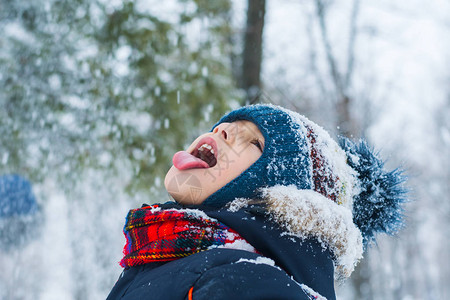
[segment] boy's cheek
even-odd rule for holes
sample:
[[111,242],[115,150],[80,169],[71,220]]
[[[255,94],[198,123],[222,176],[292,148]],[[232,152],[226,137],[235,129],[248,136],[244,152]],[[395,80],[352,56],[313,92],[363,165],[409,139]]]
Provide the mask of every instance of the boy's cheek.
[[172,170],[173,167],[174,169],[174,166],[172,166],[168,171],[165,176],[164,183],[165,188],[167,189],[168,184],[168,180],[169,181],[171,176],[170,174]]

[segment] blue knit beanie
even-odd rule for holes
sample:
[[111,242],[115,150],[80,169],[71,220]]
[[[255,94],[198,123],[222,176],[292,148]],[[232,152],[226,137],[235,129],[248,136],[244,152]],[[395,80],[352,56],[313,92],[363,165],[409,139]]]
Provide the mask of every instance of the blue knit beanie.
[[6,175],[0,176],[0,218],[19,216],[32,215],[38,212],[38,206],[32,190],[30,182],[26,179],[16,174]]
[[36,238],[40,234],[43,217],[39,206],[33,193],[31,185],[29,181],[21,176],[14,174],[0,176],[0,249],[7,251],[20,247],[29,241]]
[[261,188],[272,187],[276,185],[294,185],[299,189],[314,190],[338,204],[343,205],[353,211],[355,224],[360,228],[365,242],[371,240],[376,232],[394,232],[401,224],[401,204],[405,202],[404,191],[400,184],[405,180],[400,171],[396,170],[389,172],[384,170],[383,163],[365,141],[354,143],[347,139],[341,139],[339,144],[331,138],[325,130],[305,117],[295,112],[273,105],[253,105],[240,108],[223,116],[213,128],[222,123],[243,120],[251,121],[257,126],[265,138],[264,149],[260,158],[241,174],[206,199],[203,204],[219,207],[223,206],[237,198],[256,199],[260,197]]

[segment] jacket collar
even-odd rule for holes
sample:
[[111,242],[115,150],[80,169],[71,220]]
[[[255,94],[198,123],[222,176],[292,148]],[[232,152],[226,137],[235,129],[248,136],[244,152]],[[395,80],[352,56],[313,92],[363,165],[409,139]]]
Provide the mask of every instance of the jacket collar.
[[235,230],[263,255],[275,261],[276,265],[285,270],[288,275],[293,277],[298,283],[305,284],[328,299],[335,299],[334,282],[334,268],[332,255],[330,251],[323,248],[319,242],[315,239],[301,239],[295,236],[287,235],[285,231],[279,225],[268,220],[265,210],[260,205],[250,205],[247,207],[234,212],[227,209],[218,210],[202,206],[196,207],[202,210],[209,216],[216,219]]

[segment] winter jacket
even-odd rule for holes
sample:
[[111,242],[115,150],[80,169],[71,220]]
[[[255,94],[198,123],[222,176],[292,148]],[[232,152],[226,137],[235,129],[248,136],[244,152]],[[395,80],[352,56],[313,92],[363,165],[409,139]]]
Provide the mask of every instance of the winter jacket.
[[[123,299],[279,299],[335,299],[334,284],[334,268],[332,254],[314,238],[304,239],[286,233],[286,231],[268,217],[266,210],[259,205],[249,205],[236,211],[225,208],[219,209],[202,206],[189,207],[204,211],[208,216],[217,220],[235,230],[259,252],[257,253],[236,249],[215,248],[169,262],[150,263],[125,269],[108,296],[108,300]],[[179,204],[165,204],[166,208],[180,208]]]

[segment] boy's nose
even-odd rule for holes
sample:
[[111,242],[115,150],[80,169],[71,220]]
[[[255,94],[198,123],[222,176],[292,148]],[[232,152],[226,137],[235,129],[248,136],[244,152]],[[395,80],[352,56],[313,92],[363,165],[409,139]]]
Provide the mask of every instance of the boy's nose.
[[214,128],[213,133],[220,136],[225,142],[230,143],[230,144],[234,142],[238,129],[238,127],[236,123],[227,123],[225,122],[220,124]]

